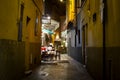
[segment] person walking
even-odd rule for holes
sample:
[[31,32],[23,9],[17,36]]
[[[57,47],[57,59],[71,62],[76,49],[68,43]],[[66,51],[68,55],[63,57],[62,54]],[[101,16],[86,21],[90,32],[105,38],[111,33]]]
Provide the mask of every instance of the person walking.
[[56,51],[55,60],[59,59],[60,61],[61,59],[61,48],[60,45]]

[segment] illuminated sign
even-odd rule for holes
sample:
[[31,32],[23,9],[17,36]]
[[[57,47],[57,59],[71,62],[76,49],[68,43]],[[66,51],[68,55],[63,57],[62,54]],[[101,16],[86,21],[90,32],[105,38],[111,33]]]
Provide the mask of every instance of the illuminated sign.
[[51,23],[51,19],[50,16],[45,17],[47,16],[43,16],[42,19],[42,24],[50,24]]

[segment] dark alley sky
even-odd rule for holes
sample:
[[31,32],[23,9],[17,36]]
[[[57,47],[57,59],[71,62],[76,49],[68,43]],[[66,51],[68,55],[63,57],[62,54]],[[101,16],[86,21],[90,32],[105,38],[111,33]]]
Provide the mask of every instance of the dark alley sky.
[[65,16],[66,10],[66,6],[65,1],[63,2],[58,1],[60,0],[45,0],[45,14],[47,14],[51,16],[53,18],[58,18],[60,16]]

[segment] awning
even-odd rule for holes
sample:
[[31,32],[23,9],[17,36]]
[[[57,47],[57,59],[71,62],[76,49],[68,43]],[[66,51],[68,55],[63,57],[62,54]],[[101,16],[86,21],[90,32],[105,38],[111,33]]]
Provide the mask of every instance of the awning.
[[44,29],[41,31],[44,33],[52,34],[54,33],[50,30]]

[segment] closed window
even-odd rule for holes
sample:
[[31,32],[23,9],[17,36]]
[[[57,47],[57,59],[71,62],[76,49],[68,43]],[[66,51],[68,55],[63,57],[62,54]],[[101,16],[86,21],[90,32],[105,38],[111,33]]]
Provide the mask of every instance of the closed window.
[[23,16],[24,10],[24,6],[25,5],[21,4],[20,13],[20,20],[18,28],[18,41],[22,41],[22,33],[23,21]]

